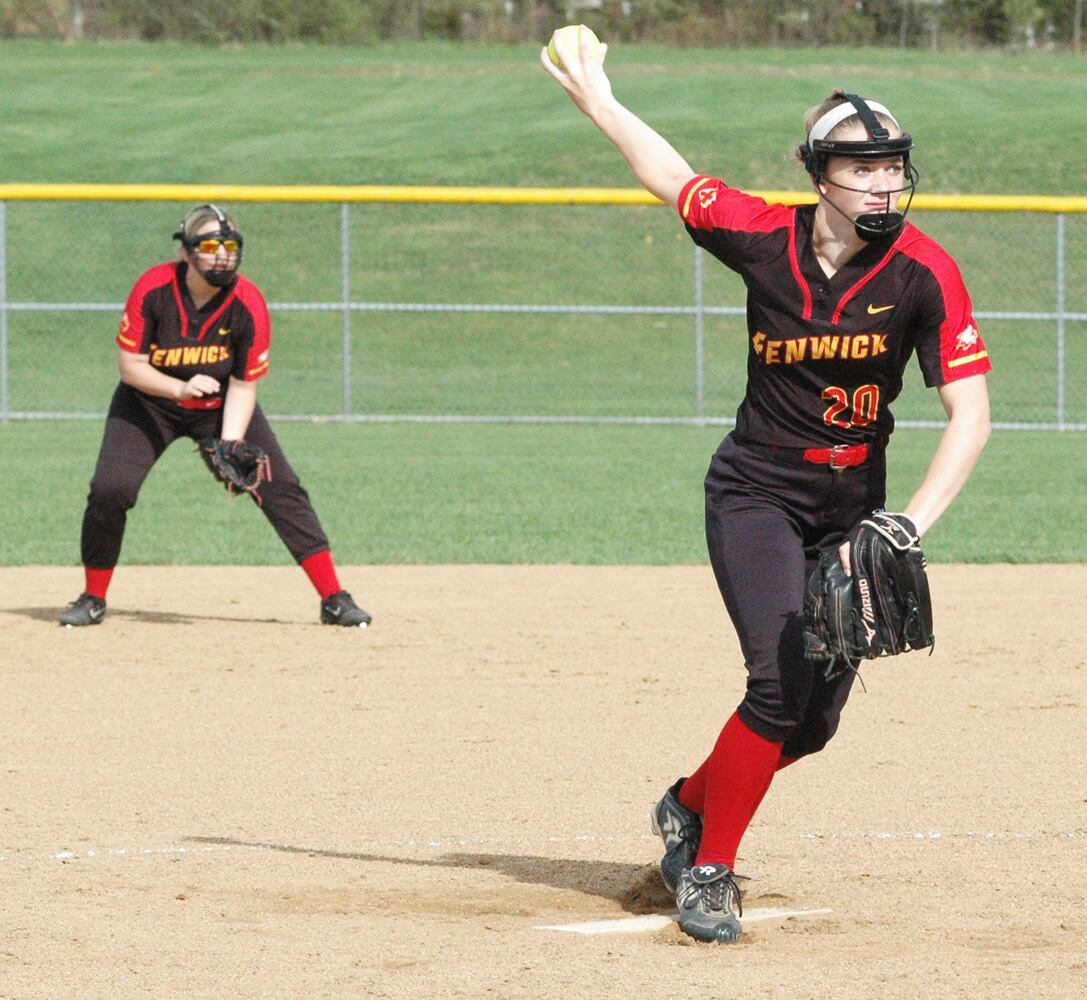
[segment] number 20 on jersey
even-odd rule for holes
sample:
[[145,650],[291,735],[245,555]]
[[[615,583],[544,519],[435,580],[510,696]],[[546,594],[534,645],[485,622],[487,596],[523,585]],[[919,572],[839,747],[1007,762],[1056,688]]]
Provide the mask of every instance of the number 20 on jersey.
[[845,428],[870,425],[875,422],[878,412],[880,395],[879,386],[868,384],[854,389],[851,396],[847,389],[831,385],[823,389],[821,397],[830,403],[823,414],[824,423],[831,426]]

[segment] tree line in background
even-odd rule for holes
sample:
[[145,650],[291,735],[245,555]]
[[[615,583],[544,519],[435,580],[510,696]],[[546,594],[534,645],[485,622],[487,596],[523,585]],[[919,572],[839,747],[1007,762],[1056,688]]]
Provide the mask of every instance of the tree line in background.
[[981,46],[1080,51],[1084,0],[301,0],[233,0],[226,4],[201,4],[186,0],[0,0],[0,37],[36,37],[113,40],[165,40],[215,43],[308,41],[341,44],[363,44],[377,40],[434,38],[510,42],[544,42],[555,26],[578,22],[588,24],[606,39],[649,41],[686,46],[811,46],[853,44],[946,49]]

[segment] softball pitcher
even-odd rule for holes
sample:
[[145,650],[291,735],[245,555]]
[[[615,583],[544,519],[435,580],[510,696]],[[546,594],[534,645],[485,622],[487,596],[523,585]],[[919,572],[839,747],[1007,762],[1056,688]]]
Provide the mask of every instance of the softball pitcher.
[[113,397],[83,519],[81,545],[86,589],[57,619],[65,626],[98,625],[106,616],[106,594],[120,554],[127,517],[152,466],[175,439],[244,441],[264,451],[271,474],[253,497],[320,596],[320,620],[326,624],[367,627],[372,619],[340,585],[328,542],[306,492],[286,458],[256,399],[257,383],[268,372],[271,329],[266,303],[258,287],[238,273],[244,243],[234,218],[209,203],[191,210],[173,237],[181,242],[180,260],[151,267],[136,282],[125,306],[116,340],[119,350],[120,382]]
[[890,410],[911,357],[916,355],[926,385],[935,388],[949,420],[922,480],[900,514],[923,535],[964,487],[989,436],[988,358],[959,269],[951,257],[896,210],[901,198],[911,198],[918,177],[909,159],[914,142],[883,104],[838,91],[808,113],[798,155],[818,196],[818,204],[796,207],[768,203],[693,170],[670,144],[616,100],[603,67],[607,47],[571,46],[556,32],[557,66],[541,51],[542,66],[614,145],[644,188],[677,210],[692,239],[742,277],[747,289],[747,387],[732,430],[712,458],[705,484],[706,529],[710,560],[745,659],[747,690],[704,761],[688,777],[673,784],[651,811],[653,828],[663,839],[662,875],[677,898],[680,928],[700,941],[731,942],[740,939],[742,904],[733,874],[739,844],[777,771],[822,749],[835,733],[854,677],[848,669],[829,680],[804,660],[804,586],[822,551],[837,551],[848,572],[848,532],[872,512],[887,507],[885,449],[895,423]]

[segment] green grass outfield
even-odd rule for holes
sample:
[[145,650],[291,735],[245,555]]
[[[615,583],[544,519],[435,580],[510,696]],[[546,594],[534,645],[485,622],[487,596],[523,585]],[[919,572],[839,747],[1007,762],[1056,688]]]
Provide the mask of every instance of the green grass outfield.
[[[299,46],[239,49],[20,42],[0,44],[2,181],[477,184],[508,186],[633,186],[621,160],[538,67],[534,48],[433,43],[344,49]],[[341,562],[703,562],[701,480],[722,428],[280,423],[277,429],[311,491]],[[877,95],[899,113],[916,136],[925,192],[1087,195],[1080,136],[1087,97],[1087,61],[1069,56],[879,51],[686,51],[616,45],[608,61],[618,96],[670,138],[694,165],[749,188],[798,189],[804,178],[790,158],[803,110],[838,85]],[[679,415],[691,412],[689,322],[660,319],[637,329],[610,319],[535,318],[512,331],[504,322],[366,315],[359,323],[354,396],[375,412],[470,412]],[[352,294],[376,301],[689,302],[690,249],[666,209],[444,209],[374,206],[357,215]],[[1086,561],[1087,531],[1082,520],[1087,434],[997,433],[967,491],[928,538],[927,552],[936,561]],[[168,233],[182,206],[8,206],[9,297],[118,302],[142,267],[173,254]],[[0,425],[0,468],[5,502],[0,557],[4,564],[77,563],[80,514],[101,431],[100,421]],[[153,474],[133,516],[122,559],[132,563],[277,563],[288,557],[261,517],[244,502],[228,502],[181,443]],[[11,316],[11,408],[104,410],[114,381],[113,314],[84,319]],[[919,221],[960,258],[979,309],[1045,309],[1053,302],[1051,221],[932,213]],[[335,209],[243,207],[250,273],[274,301],[334,300]],[[336,344],[339,318],[277,317],[276,365],[261,393],[269,411],[335,413],[339,386],[335,370],[314,366],[315,344]],[[1052,345],[1025,326],[996,324],[985,330],[998,365],[991,384],[998,419],[1050,419]],[[743,353],[738,325],[722,321],[707,329],[707,409],[731,415],[738,400]],[[936,444],[934,432],[899,431],[892,447],[891,504],[903,504]],[[1087,330],[1069,329],[1069,419],[1087,420]],[[1069,219],[1069,309],[1087,310],[1087,223]],[[932,418],[939,409],[912,368],[898,417]],[[737,289],[711,262],[706,302],[736,304]]]
[[[384,44],[358,49],[304,46],[207,49],[182,45],[17,42],[0,42],[0,82],[4,95],[0,178],[13,181],[233,183],[364,183],[630,186],[632,180],[611,146],[580,116],[538,65],[535,47],[446,43]],[[683,50],[614,44],[607,58],[617,95],[669,138],[697,169],[715,171],[746,187],[795,188],[803,179],[789,155],[800,135],[802,114],[837,85],[876,95],[898,113],[917,140],[928,192],[1087,194],[1079,138],[1087,92],[1085,60],[1068,54],[902,51],[891,49],[746,50]]]

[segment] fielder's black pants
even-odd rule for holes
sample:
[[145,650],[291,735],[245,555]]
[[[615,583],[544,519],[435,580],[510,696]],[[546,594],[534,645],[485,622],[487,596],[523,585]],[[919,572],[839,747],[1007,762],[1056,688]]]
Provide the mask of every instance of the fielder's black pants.
[[768,740],[784,742],[783,755],[796,758],[820,751],[836,732],[855,675],[848,670],[830,682],[806,664],[803,650],[804,588],[822,550],[836,549],[855,524],[874,509],[884,507],[886,464],[882,447],[865,464],[836,472],[825,466],[782,457],[769,448],[739,443],[729,434],[714,455],[705,482],[707,543],[716,579],[739,638],[748,674],[746,693],[738,711],[745,725]]
[[[112,569],[118,562],[129,510],[135,505],[141,488],[152,467],[170,444],[181,436],[197,440],[219,436],[222,410],[186,410],[166,400],[158,401],[122,383],[116,389],[109,408],[104,435],[92,481],[82,525],[81,548],[83,564],[98,569]],[[262,510],[297,563],[330,546],[307,494],[286,458],[259,404],[254,411],[245,439],[261,447],[270,458],[272,477],[260,487]]]

